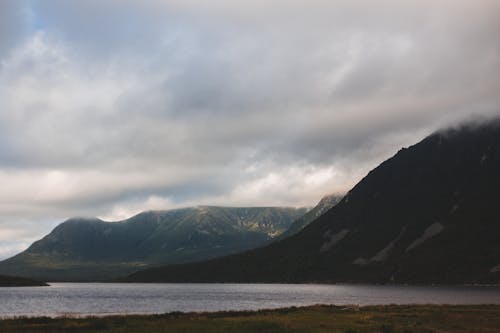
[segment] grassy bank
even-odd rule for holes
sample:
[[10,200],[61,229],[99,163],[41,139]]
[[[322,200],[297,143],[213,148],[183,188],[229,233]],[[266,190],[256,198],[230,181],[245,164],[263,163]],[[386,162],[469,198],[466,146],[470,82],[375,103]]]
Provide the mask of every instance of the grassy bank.
[[366,332],[438,333],[447,332],[500,332],[500,306],[390,306],[352,307],[318,306],[249,312],[192,313],[187,314],[177,313],[161,315],[135,316],[114,316],[99,318],[23,318],[0,320],[0,333],[20,332],[27,333],[44,332],[103,332],[107,333],[184,332],[257,332],[261,333],[298,332],[339,332],[343,333]]

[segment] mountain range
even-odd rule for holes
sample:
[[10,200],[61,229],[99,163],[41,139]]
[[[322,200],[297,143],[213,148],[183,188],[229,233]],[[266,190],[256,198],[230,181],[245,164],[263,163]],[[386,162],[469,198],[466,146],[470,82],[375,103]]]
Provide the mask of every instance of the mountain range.
[[415,145],[401,150],[373,170],[348,192],[342,200],[297,233],[261,248],[234,255],[198,263],[165,266],[137,272],[122,280],[130,282],[313,282],[330,283],[339,282],[372,283],[451,284],[500,283],[500,211],[497,206],[500,186],[500,119],[483,123],[474,123],[436,132]]
[[318,282],[441,284],[484,284],[500,282],[500,214],[496,206],[500,184],[500,119],[479,123],[473,123],[439,131],[410,147],[404,148],[370,172],[343,197],[333,195],[325,197],[312,209],[265,207],[241,208],[204,206],[163,211],[144,212],[121,222],[105,222],[99,219],[73,218],[59,225],[49,234],[33,244],[25,251],[0,263],[0,274],[12,275],[52,281],[86,281],[110,279],[131,282]]
[[244,208],[201,206],[200,207],[144,212],[120,222],[105,222],[96,218],[72,218],[60,224],[49,234],[21,253],[0,263],[0,274],[23,276],[46,281],[78,281],[107,279],[133,272],[146,267],[162,264],[182,263],[207,259],[240,252],[267,244],[287,230],[291,224],[306,213],[306,208],[290,208],[264,207]]

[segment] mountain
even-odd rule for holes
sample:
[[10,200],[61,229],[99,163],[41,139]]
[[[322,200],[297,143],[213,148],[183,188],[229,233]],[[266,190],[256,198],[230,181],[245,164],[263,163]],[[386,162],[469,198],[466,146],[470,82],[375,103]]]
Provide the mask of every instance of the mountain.
[[339,203],[295,235],[262,248],[240,254],[194,264],[173,265],[136,272],[123,281],[164,282],[329,282],[439,284],[500,283],[500,211],[497,206],[500,186],[500,120],[494,120],[487,123],[467,125],[434,133],[416,145],[403,149],[373,170],[352,189]]
[[122,222],[105,222],[96,218],[89,219],[79,218],[70,219],[56,227],[51,233],[33,244],[25,251],[0,263],[0,274],[23,276],[50,281],[73,280],[94,280],[107,279],[126,274],[151,265],[197,261],[239,252],[267,244],[286,230],[297,219],[305,213],[307,209],[264,207],[240,208],[202,206],[201,207],[170,210],[144,212]]
[[289,237],[299,232],[308,225],[320,216],[333,207],[342,199],[342,196],[335,194],[329,194],[331,195],[324,196],[315,207],[310,210],[301,217],[294,222],[292,224],[284,233],[280,235],[277,239],[284,239]]
[[49,286],[46,283],[29,279],[25,278],[16,277],[10,276],[6,276],[0,275],[0,287],[15,287],[36,286]]

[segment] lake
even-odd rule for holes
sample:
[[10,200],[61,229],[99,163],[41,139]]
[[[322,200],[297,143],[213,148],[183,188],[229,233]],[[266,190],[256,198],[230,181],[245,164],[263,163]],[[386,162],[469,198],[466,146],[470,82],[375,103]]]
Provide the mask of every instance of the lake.
[[78,316],[120,314],[147,314],[180,311],[186,312],[199,311],[250,310],[319,304],[351,305],[400,304],[500,304],[500,287],[492,286],[448,287],[382,286],[360,285],[260,284],[126,284],[92,283],[51,283],[50,287],[0,288],[0,317],[27,316],[50,316],[73,315]]

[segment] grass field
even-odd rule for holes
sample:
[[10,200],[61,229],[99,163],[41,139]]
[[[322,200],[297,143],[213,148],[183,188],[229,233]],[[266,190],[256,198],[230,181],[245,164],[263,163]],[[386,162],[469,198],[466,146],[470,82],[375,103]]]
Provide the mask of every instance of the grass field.
[[245,312],[189,313],[190,314],[175,313],[160,315],[136,316],[114,316],[98,318],[21,318],[0,320],[0,333],[20,332],[27,333],[44,332],[103,332],[108,333],[201,332],[251,332],[268,333],[291,332],[339,332],[344,333],[367,332],[376,332],[389,333],[393,332],[410,333],[452,332],[477,333],[500,332],[500,306],[484,305],[480,306],[382,306],[358,307],[317,306]]

